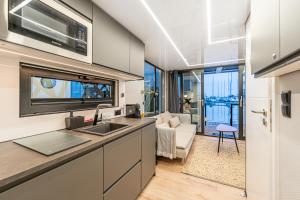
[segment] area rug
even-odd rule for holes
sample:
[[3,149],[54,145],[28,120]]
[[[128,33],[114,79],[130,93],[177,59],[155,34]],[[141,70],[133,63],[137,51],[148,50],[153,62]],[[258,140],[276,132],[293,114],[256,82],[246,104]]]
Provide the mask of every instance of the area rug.
[[190,152],[182,171],[183,173],[220,183],[242,189],[245,189],[245,141],[238,141],[238,145],[240,152],[240,154],[237,153],[235,145],[234,140],[230,139],[224,139],[223,145],[221,142],[220,151],[219,155],[217,152],[218,138],[203,136],[196,136],[194,140],[193,145]]

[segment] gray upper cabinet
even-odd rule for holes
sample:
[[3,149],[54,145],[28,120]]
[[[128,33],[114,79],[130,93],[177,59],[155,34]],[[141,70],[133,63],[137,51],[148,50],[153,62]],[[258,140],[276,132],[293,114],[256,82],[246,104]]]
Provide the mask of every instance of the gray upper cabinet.
[[103,199],[103,149],[101,148],[61,166],[17,186],[0,194],[0,199],[3,200],[81,200],[85,199],[92,200],[98,200]]
[[142,129],[142,189],[144,188],[151,179],[155,173],[156,159],[156,131],[155,126],[156,125],[152,124],[147,126]]
[[73,8],[75,10],[84,15],[90,19],[94,18],[93,17],[92,8],[92,2],[89,0],[59,0],[65,3],[69,6]]
[[137,38],[135,36],[131,35],[130,44],[130,73],[143,77],[144,77],[144,67],[145,57],[144,50],[145,52],[145,47],[144,43]]
[[251,63],[252,73],[256,73],[275,62],[280,58],[279,44],[279,0],[252,0],[251,3]]
[[126,72],[129,72],[129,56],[130,34],[127,29],[126,29],[96,5],[93,5],[93,63],[94,63],[119,70]]
[[284,57],[300,49],[300,30],[299,26],[300,22],[300,1],[298,0],[281,0],[280,5],[280,41],[281,53],[281,57]]

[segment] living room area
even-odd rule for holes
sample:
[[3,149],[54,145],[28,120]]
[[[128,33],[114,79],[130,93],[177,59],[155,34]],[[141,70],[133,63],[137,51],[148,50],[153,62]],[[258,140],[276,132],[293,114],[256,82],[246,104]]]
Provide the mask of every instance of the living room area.
[[[157,151],[158,173],[171,173],[193,179],[204,181],[217,187],[224,187],[235,192],[239,196],[245,191],[245,176],[246,172],[245,165],[245,121],[243,118],[245,114],[245,105],[244,101],[245,95],[245,64],[227,65],[215,67],[167,71],[163,70],[149,62],[145,62],[145,77],[144,81],[145,87],[145,116],[156,118],[157,140]],[[155,180],[147,186],[155,188]]]

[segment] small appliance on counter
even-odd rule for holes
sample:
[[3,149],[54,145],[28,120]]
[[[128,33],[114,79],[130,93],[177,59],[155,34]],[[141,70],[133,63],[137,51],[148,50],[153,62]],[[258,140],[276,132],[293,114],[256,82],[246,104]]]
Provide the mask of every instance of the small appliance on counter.
[[74,117],[72,110],[70,113],[70,117],[65,118],[66,128],[66,129],[71,130],[83,127],[85,125],[84,118],[83,116],[76,116]]
[[141,118],[141,116],[140,105],[138,104],[126,104],[126,117],[131,118]]

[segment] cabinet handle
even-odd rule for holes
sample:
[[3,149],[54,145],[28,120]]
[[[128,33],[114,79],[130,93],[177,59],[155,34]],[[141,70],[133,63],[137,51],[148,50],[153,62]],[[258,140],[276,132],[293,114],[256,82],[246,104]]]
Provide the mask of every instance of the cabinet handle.
[[277,54],[275,53],[272,54],[272,58],[274,61],[277,57]]

